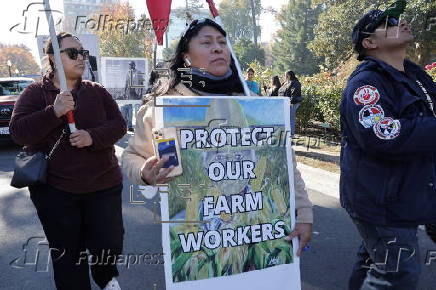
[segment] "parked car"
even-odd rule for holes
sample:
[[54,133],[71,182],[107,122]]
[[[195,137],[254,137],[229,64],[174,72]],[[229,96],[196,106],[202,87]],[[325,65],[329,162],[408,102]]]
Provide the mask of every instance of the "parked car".
[[33,78],[19,77],[8,77],[6,78],[0,78],[0,143],[8,143],[12,142],[9,132],[9,122],[10,122],[14,106],[15,103],[18,97],[27,86],[34,82]]

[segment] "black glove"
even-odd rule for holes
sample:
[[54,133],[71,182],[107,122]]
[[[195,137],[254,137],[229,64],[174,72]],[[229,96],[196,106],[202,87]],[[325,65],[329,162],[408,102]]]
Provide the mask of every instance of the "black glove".
[[436,243],[436,224],[429,224],[425,225],[425,226],[427,234],[432,240],[432,241]]

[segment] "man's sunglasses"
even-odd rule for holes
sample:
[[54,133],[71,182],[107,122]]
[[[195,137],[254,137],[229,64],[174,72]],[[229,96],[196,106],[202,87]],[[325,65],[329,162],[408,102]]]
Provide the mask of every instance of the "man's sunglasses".
[[384,18],[383,20],[368,24],[365,28],[363,32],[364,33],[368,34],[374,32],[379,25],[383,23],[385,23],[384,24],[386,28],[389,27],[399,26],[400,22],[398,18],[387,16],[389,17]]
[[385,22],[388,27],[393,26],[399,26],[400,22],[398,18],[392,17],[387,17],[387,20]]
[[81,54],[84,60],[88,59],[89,57],[89,50],[85,50],[83,49],[79,50],[76,48],[67,48],[59,51],[62,53],[62,52],[66,52],[70,59],[75,60],[77,60],[78,55]]

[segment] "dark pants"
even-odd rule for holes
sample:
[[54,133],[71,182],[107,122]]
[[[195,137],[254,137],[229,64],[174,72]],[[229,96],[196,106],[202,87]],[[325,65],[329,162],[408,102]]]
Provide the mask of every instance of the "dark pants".
[[95,192],[82,194],[74,194],[57,189],[47,185],[29,186],[30,196],[35,206],[49,244],[53,264],[54,278],[57,289],[79,289],[84,290],[91,289],[90,282],[87,249],[91,259],[91,272],[94,280],[102,289],[113,277],[118,276],[117,266],[112,261],[116,260],[114,256],[122,253],[124,229],[123,229],[121,196],[122,185]]
[[419,251],[417,235],[417,227],[402,228],[378,226],[354,219],[355,224],[363,241],[358,251],[358,260],[354,267],[349,283],[349,290],[366,289],[380,289],[411,290],[416,289],[421,270],[421,266],[419,262]]

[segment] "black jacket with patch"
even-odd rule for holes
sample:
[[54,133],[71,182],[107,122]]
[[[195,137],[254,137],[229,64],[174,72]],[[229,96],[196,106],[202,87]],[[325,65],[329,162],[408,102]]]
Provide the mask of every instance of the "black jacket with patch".
[[415,64],[407,60],[405,62],[405,74],[384,62],[373,58],[368,58],[351,74],[344,92],[340,108],[342,137],[340,191],[341,203],[351,216],[376,225],[393,226],[412,226],[436,222],[436,118],[431,109],[425,93],[417,82],[421,83],[433,103],[436,101],[436,87],[431,77]]

